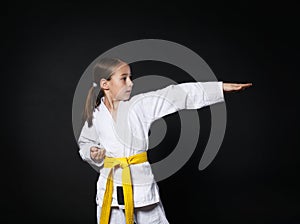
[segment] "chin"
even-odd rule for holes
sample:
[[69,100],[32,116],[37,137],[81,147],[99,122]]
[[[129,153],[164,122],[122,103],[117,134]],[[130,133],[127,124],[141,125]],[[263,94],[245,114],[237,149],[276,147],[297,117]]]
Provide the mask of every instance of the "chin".
[[130,96],[127,96],[122,99],[124,101],[131,99],[130,98]]

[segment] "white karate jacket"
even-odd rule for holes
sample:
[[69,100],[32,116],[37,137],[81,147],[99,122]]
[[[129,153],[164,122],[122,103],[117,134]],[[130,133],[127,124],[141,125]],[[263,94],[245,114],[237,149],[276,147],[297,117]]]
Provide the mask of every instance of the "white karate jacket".
[[[148,133],[152,122],[168,114],[184,109],[197,109],[220,102],[224,101],[222,82],[190,82],[174,85],[170,85],[164,88],[154,91],[139,94],[132,97],[126,101],[120,101],[118,108],[116,122],[103,102],[104,98],[103,96],[100,104],[94,111],[93,125],[89,128],[86,121],[78,140],[80,156],[92,166],[97,169],[100,173],[97,183],[97,188],[96,203],[101,206],[104,195],[109,168],[103,168],[103,161],[97,163],[90,158],[90,147],[94,146],[106,149],[106,156],[113,157],[128,157],[148,150]],[[159,190],[154,178],[149,162],[130,166],[133,187],[134,203],[134,207],[140,207],[152,204],[160,201]],[[125,207],[117,204],[116,186],[122,186],[121,178],[122,168],[114,168],[114,185],[112,206]]]

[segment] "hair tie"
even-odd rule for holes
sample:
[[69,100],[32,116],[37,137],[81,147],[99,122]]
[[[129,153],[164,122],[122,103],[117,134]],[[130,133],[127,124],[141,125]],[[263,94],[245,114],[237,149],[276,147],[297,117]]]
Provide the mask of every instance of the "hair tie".
[[95,82],[93,82],[93,86],[94,88],[97,87],[97,83]]

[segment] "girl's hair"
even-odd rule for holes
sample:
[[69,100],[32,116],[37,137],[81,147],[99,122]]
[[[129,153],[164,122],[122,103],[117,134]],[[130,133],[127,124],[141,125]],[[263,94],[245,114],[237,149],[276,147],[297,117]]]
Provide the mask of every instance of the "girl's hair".
[[96,96],[96,90],[97,88],[92,85],[88,93],[83,113],[83,122],[87,121],[88,122],[88,126],[89,128],[92,124],[93,116],[94,109],[100,105],[101,101],[101,97],[106,95],[105,94],[104,92],[100,85],[100,80],[103,78],[109,81],[114,73],[116,68],[121,64],[124,63],[124,62],[117,58],[103,58],[96,63],[93,69],[93,82],[95,82],[100,89],[98,96]]

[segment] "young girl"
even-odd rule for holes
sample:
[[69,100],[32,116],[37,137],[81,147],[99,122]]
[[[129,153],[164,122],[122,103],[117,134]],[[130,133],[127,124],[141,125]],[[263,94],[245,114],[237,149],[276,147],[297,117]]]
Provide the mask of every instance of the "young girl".
[[[194,82],[171,85],[158,90],[140,94],[130,97],[133,86],[129,65],[119,59],[111,58],[103,58],[94,66],[93,82],[87,97],[84,113],[84,124],[78,140],[81,158],[97,168],[100,173],[97,183],[97,193],[96,198],[98,223],[103,224],[111,223],[116,224],[134,224],[168,223],[159,194],[159,190],[152,173],[150,164],[147,160],[148,140],[148,133],[152,122],[166,115],[184,109],[196,109],[224,101],[223,92],[238,91],[250,86],[252,83],[243,84],[216,82]],[[100,87],[99,96],[96,88]]]

